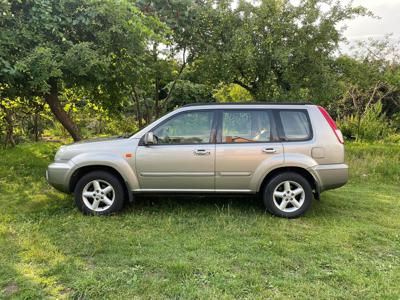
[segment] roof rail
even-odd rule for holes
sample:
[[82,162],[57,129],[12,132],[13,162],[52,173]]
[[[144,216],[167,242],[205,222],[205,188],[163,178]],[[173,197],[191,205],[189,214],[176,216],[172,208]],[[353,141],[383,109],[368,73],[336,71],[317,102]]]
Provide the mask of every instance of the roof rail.
[[185,107],[196,106],[209,105],[313,105],[313,103],[309,102],[226,102],[222,103],[218,102],[210,102],[208,103],[196,103],[186,104],[182,106]]

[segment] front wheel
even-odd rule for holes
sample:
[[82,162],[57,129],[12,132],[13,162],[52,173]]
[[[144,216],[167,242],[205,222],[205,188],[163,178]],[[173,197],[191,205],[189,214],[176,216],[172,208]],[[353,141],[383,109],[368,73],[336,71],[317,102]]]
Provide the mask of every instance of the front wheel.
[[266,186],[263,192],[263,200],[266,207],[269,212],[277,216],[287,218],[295,218],[304,214],[311,206],[313,196],[310,184],[306,178],[297,173],[291,172],[286,172],[277,175],[271,179],[269,183]]
[[100,171],[95,171],[87,174],[80,178],[75,188],[74,194],[77,207],[85,214],[107,215],[121,210],[124,202],[124,192],[123,187],[118,178],[108,172]]

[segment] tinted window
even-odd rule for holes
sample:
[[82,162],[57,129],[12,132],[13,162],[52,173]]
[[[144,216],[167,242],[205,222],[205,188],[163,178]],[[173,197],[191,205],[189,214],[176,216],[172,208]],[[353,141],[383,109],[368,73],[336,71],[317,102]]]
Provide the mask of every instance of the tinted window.
[[198,112],[188,112],[179,114],[166,122],[154,130],[154,134],[158,140],[158,144],[182,144],[205,143],[209,143],[213,117],[213,111],[200,111]]
[[222,143],[227,143],[259,142],[266,142],[271,140],[271,119],[270,112],[266,110],[249,111],[243,110],[241,111],[227,111],[223,112],[222,129]]
[[285,136],[287,140],[305,140],[311,138],[311,130],[308,118],[305,111],[297,111],[283,110],[279,112],[282,123],[284,131]]

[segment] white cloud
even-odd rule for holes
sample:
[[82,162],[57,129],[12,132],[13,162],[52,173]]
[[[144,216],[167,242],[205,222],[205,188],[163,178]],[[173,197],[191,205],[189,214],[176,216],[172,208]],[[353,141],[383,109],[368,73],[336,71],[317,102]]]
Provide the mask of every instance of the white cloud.
[[[344,35],[347,39],[349,43],[342,43],[340,46],[341,52],[346,53],[351,52],[351,47],[358,41],[372,39],[382,39],[389,35],[392,40],[400,41],[400,0],[354,0],[352,5],[360,5],[365,7],[373,13],[378,18],[366,17],[358,17],[352,20],[347,21],[340,26],[345,26]],[[351,0],[341,0],[344,4],[348,4]]]
[[[356,0],[353,5],[360,5],[365,7],[371,11],[375,15],[380,18],[363,17],[359,17],[353,20],[347,21],[345,24],[347,28],[344,33],[349,40],[359,39],[363,39],[371,37],[378,38],[392,33],[394,38],[400,38],[400,0]],[[349,2],[344,0],[344,4]]]

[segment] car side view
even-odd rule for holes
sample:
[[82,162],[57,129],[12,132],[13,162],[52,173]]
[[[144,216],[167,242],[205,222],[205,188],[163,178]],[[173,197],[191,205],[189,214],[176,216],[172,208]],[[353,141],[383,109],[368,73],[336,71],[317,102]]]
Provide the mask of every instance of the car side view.
[[121,210],[125,201],[133,201],[136,193],[226,193],[259,194],[269,212],[279,217],[294,218],[302,215],[310,208],[313,198],[319,198],[323,191],[343,186],[348,181],[348,167],[344,162],[344,146],[342,134],[324,108],[310,104],[293,103],[289,104],[198,104],[188,105],[169,113],[131,136],[80,142],[61,147],[55,156],[55,161],[47,167],[46,177],[49,183],[60,191],[74,194],[76,205],[84,214],[109,214]]

